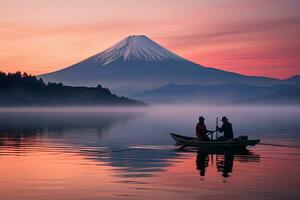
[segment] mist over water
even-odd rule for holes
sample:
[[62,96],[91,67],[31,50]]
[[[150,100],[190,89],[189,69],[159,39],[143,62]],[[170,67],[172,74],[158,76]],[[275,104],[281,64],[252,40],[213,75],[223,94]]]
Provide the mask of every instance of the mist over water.
[[[202,198],[225,199],[231,198],[250,199],[296,199],[299,195],[298,188],[300,175],[299,171],[300,163],[300,126],[299,122],[300,114],[300,107],[289,107],[237,106],[174,105],[170,106],[151,106],[146,108],[72,107],[40,108],[0,108],[0,193],[3,199],[134,199],[152,199],[156,198],[173,199],[197,199]],[[193,136],[195,128],[199,115],[203,115],[208,129],[214,130],[216,125],[216,117],[220,118],[225,115],[229,118],[233,126],[235,136],[246,135],[251,139],[260,138],[265,145],[258,145],[242,152],[224,152],[178,151],[169,135],[170,132]]]

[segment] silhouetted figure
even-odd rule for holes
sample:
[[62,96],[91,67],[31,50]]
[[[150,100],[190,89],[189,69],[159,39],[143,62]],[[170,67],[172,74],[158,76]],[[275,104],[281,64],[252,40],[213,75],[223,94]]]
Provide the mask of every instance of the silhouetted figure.
[[204,152],[202,152],[199,150],[197,154],[196,163],[197,167],[197,171],[198,169],[199,171],[200,176],[205,176],[206,168],[207,166],[208,168],[209,158],[208,153]]
[[217,162],[217,167],[218,171],[221,171],[222,172],[222,176],[225,177],[229,177],[229,173],[231,173],[233,168],[234,156],[235,155],[231,152],[226,152],[224,155],[224,160],[221,160]]
[[207,137],[207,133],[211,133],[214,131],[211,131],[207,130],[206,126],[204,122],[204,120],[205,120],[203,116],[200,116],[199,119],[199,121],[196,126],[196,135],[199,140],[203,140],[205,141],[210,140],[208,136]]
[[217,138],[220,140],[226,140],[233,139],[234,135],[233,137],[233,132],[232,125],[228,120],[226,116],[223,116],[221,120],[223,123],[222,127],[220,129],[217,125],[216,129],[220,132],[224,132],[224,136],[222,137]]

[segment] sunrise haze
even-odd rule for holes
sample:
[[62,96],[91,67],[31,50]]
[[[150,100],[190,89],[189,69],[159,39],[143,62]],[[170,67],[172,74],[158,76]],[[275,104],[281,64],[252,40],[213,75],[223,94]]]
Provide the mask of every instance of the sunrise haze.
[[300,2],[295,0],[267,0],[263,1],[255,0],[247,2],[232,0],[224,0],[198,1],[188,0],[183,3],[179,0],[153,1],[144,1],[128,0],[124,1],[68,0],[64,1],[52,0],[29,0],[25,1],[11,0],[0,0],[0,71],[10,72],[19,71],[25,71],[36,75],[46,73],[64,68],[106,49],[128,35],[141,34],[146,35],[177,54],[185,58],[202,65],[249,75],[259,75],[280,78],[286,78],[300,73],[300,45],[297,41],[300,34],[300,14],[298,10]]

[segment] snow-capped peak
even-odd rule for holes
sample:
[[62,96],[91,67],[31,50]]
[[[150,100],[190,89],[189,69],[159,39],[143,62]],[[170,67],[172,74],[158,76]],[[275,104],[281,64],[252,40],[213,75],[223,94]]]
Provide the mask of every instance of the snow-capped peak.
[[144,35],[132,35],[122,40],[108,49],[102,52],[91,57],[92,62],[101,64],[102,65],[106,65],[116,60],[121,58],[125,61],[132,60],[140,60],[151,61],[174,60],[179,61],[184,59],[156,43]]

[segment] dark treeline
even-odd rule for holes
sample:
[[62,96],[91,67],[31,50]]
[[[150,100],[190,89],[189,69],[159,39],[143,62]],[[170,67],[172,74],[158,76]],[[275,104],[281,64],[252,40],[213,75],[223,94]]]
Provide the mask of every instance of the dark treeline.
[[24,73],[18,72],[5,74],[7,73],[0,72],[0,105],[4,106],[16,105],[25,106],[60,105],[121,105],[144,105],[144,103],[139,101],[132,100],[124,97],[119,97],[111,93],[110,90],[99,85],[96,87],[77,87],[65,86],[61,83],[50,83],[46,84],[42,79],[38,79],[34,76]]

